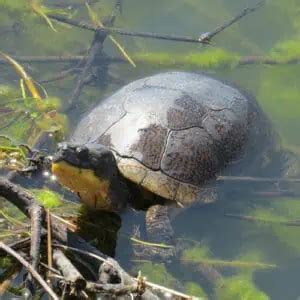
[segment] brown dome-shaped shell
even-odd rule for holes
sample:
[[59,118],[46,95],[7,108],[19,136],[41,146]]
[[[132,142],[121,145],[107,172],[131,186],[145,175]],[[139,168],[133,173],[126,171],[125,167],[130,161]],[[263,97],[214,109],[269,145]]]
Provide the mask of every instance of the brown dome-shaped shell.
[[230,162],[238,157],[246,142],[251,122],[251,114],[256,114],[255,105],[252,100],[237,89],[228,84],[205,75],[185,72],[166,72],[132,82],[104,100],[85,117],[80,122],[72,138],[72,142],[77,144],[94,143],[102,144],[110,148],[114,153],[117,160],[119,169],[123,176],[162,197],[184,203],[190,203],[198,197],[204,182],[212,178]]

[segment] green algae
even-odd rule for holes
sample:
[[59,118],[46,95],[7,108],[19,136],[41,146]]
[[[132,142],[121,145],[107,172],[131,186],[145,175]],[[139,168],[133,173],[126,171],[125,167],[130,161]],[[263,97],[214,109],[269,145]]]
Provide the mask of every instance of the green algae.
[[68,121],[65,115],[58,112],[61,106],[61,101],[56,97],[48,97],[39,101],[37,101],[30,97],[23,98],[18,90],[13,88],[12,86],[2,85],[0,88],[0,102],[2,109],[0,113],[1,118],[0,123],[0,133],[13,138],[14,142],[19,143],[26,143],[30,145],[34,145],[39,136],[44,132],[55,134],[56,133],[62,137],[68,130]]
[[219,48],[212,49],[196,52],[179,53],[157,52],[133,53],[132,57],[137,63],[141,63],[155,65],[159,65],[165,67],[171,67],[182,66],[188,68],[202,68],[207,69],[211,68],[234,67],[238,63],[239,59],[238,55]]
[[63,202],[61,201],[61,197],[59,194],[47,189],[31,189],[30,191],[32,192],[35,197],[37,201],[47,208],[53,208],[57,207],[62,206]]
[[185,292],[189,295],[200,298],[201,299],[208,299],[208,297],[206,293],[202,287],[194,282],[188,282],[186,283],[185,284]]
[[300,59],[300,41],[298,40],[287,40],[277,43],[270,52],[270,58],[281,63],[285,63],[289,62],[293,60]]
[[284,143],[292,145],[300,145],[300,141],[298,137],[298,132],[296,129],[299,124],[300,107],[299,96],[300,90],[298,80],[300,73],[299,67],[296,65],[282,65],[274,67],[265,67],[260,73],[259,84],[257,98],[265,110],[271,118],[274,125],[278,131]]
[[216,289],[216,298],[219,300],[254,300],[252,299],[259,300],[266,300],[270,299],[266,294],[258,289],[254,284],[251,276],[243,275],[237,275],[235,276],[229,277],[221,281],[218,285]]
[[160,263],[153,263],[149,261],[150,262],[140,263],[135,265],[134,270],[135,272],[140,271],[141,271],[142,276],[144,276],[150,281],[157,284],[171,288],[175,288],[176,289],[178,284],[178,280],[169,273],[166,268],[164,264]]
[[[273,203],[271,208],[257,208],[249,213],[251,216],[259,221],[255,224],[260,227],[264,227],[268,232],[269,235],[273,235],[287,253],[291,251],[298,256],[300,255],[300,244],[299,246],[300,232],[299,228],[300,224],[300,199],[294,198],[280,198],[279,200]],[[299,226],[296,225],[299,221]]]
[[226,260],[217,258],[211,255],[210,251],[207,246],[197,246],[184,250],[180,260],[184,263],[196,266],[198,264],[206,264],[216,268],[231,268],[235,269],[248,270],[269,269],[275,268],[277,266],[274,264],[269,264],[262,261],[260,255],[256,252],[243,253],[243,255],[238,258],[231,260]]

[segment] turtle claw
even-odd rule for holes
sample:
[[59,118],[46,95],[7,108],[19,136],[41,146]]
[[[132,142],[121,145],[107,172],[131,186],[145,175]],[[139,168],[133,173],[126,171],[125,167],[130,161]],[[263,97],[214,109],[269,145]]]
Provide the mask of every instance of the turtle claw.
[[135,230],[135,235],[132,239],[134,242],[133,250],[134,256],[140,259],[145,259],[156,260],[166,262],[170,262],[177,256],[178,250],[175,242],[173,238],[174,233],[170,222],[169,215],[169,207],[161,205],[153,205],[148,209],[146,213],[145,220],[147,236],[147,241],[140,240],[140,233],[139,229]]

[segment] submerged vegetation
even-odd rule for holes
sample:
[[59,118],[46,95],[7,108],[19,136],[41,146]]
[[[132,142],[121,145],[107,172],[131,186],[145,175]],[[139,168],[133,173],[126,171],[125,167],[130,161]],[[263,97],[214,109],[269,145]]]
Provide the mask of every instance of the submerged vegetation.
[[[300,93],[299,77],[300,73],[300,4],[298,0],[274,1],[266,3],[259,12],[228,29],[209,45],[193,45],[126,37],[110,36],[110,41],[104,44],[105,51],[111,55],[112,64],[102,66],[109,71],[97,82],[83,90],[78,104],[80,112],[92,106],[103,97],[127,82],[142,76],[165,69],[203,70],[234,81],[249,90],[255,95],[277,130],[285,148],[295,153],[299,163],[300,149],[299,127],[300,111],[299,97]],[[112,1],[92,1],[87,7],[83,1],[0,0],[0,50],[8,65],[1,64],[0,89],[0,169],[17,170],[27,166],[30,149],[39,144],[47,152],[66,136],[76,122],[79,111],[72,115],[66,110],[74,84],[73,78],[79,74],[80,64],[67,62],[59,64],[51,63],[31,64],[29,58],[33,56],[61,56],[66,57],[85,53],[91,42],[93,34],[53,20],[48,16],[54,14],[79,19],[89,20],[98,26],[102,26],[101,20],[109,15],[113,6]],[[300,219],[300,200],[297,195],[292,197],[262,198],[246,194],[237,200],[233,195],[230,204],[217,204],[215,213],[203,219],[196,217],[175,224],[175,228],[185,238],[198,239],[194,245],[183,250],[179,264],[179,271],[166,265],[147,262],[134,266],[133,271],[141,270],[144,275],[154,282],[175,288],[179,286],[185,292],[204,299],[214,296],[216,300],[284,299],[286,291],[296,289],[295,293],[291,292],[290,297],[296,297],[298,287],[289,285],[289,280],[284,278],[280,292],[274,292],[272,284],[265,284],[268,275],[280,276],[279,267],[288,267],[291,261],[300,259],[300,227],[295,225]],[[221,23],[240,9],[242,4],[235,1],[212,0],[201,3],[195,0],[181,1],[154,1],[125,1],[122,16],[116,20],[116,27],[147,31],[188,34],[196,37]],[[16,237],[25,237],[30,234],[28,224],[23,214],[1,198],[0,207],[0,240],[10,241]],[[46,184],[41,188],[32,188],[31,193],[45,206],[54,211],[66,210],[70,206],[69,213],[79,206],[65,203],[61,194],[53,191]],[[206,288],[205,281],[199,279],[199,267],[209,265],[226,274],[210,290]],[[250,217],[252,221],[225,219],[223,214],[232,211]],[[0,258],[0,272],[12,267],[12,259]],[[28,57],[28,63],[17,62],[20,56]],[[45,78],[52,78],[54,74],[59,79],[42,83]],[[5,292],[1,288],[4,281],[0,276],[0,297]],[[293,189],[297,192],[297,187],[293,185],[281,189]],[[293,176],[299,176],[299,165],[295,170]],[[220,239],[220,230],[228,240]],[[275,190],[281,190],[280,186],[274,186]],[[201,233],[208,241],[203,242]],[[188,275],[183,275],[181,270],[185,270]],[[18,286],[17,279],[12,286]],[[117,220],[113,226],[119,227]],[[278,249],[276,254],[272,248]]]

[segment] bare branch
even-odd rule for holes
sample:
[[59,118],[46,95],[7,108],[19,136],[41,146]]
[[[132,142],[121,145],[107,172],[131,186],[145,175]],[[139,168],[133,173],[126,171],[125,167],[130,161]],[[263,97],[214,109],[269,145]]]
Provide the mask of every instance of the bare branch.
[[64,254],[61,250],[57,249],[55,249],[53,253],[53,260],[55,264],[62,273],[66,281],[69,281],[75,284],[76,289],[80,290],[84,290],[86,286],[86,281],[83,277],[70,261]]
[[58,296],[54,293],[54,292],[47,284],[44,280],[33,267],[33,266],[28,263],[25,259],[12,249],[6,245],[2,242],[0,242],[0,248],[18,260],[32,275],[40,284],[51,297],[51,298],[55,300],[59,300]]
[[219,176],[217,179],[217,181],[226,181],[231,182],[229,181],[236,182],[266,182],[275,183],[279,182],[286,183],[300,183],[300,178],[288,178],[281,177],[277,178],[273,177],[260,177],[242,176]]
[[212,38],[244,17],[260,8],[264,2],[263,0],[253,7],[244,9],[236,16],[229,21],[218,27],[212,31],[206,33],[202,33],[199,38],[189,37],[185,36],[169,35],[147,32],[137,32],[119,28],[109,27],[99,27],[88,24],[82,21],[77,21],[69,19],[65,17],[56,15],[48,14],[48,17],[57,21],[71,25],[77,27],[88,30],[97,32],[97,31],[105,33],[115,33],[126,36],[131,36],[138,37],[155,39],[173,41],[180,42],[204,44],[208,44]]
[[222,25],[217,27],[213,31],[201,34],[199,38],[199,41],[201,41],[205,43],[209,43],[212,38],[226,29],[244,17],[260,8],[265,2],[265,0],[262,0],[254,6],[253,7],[249,7],[244,9],[238,14],[230,20]]
[[[72,246],[72,248],[76,248],[84,252],[89,252],[89,256],[95,258],[102,263],[104,260],[106,265],[108,265],[115,270],[116,274],[120,277],[121,282],[122,282],[126,285],[131,285],[135,280],[112,258],[108,257],[103,254],[97,249],[91,245],[74,233],[68,229],[66,223],[61,223],[58,219],[51,216],[51,221],[53,237],[58,240],[65,244],[70,245],[70,250]],[[0,177],[0,195],[5,198],[16,206],[24,213],[29,217],[30,217],[29,209],[34,206],[35,202],[36,202],[32,195],[31,195],[17,185],[2,177]],[[147,289],[140,299],[153,299],[158,300],[158,298]],[[16,242],[15,246],[20,247],[20,245],[24,245],[29,240],[27,239],[20,244]],[[5,250],[0,245],[0,249]],[[97,266],[94,259],[93,263]]]
[[299,227],[300,225],[300,220],[285,221],[266,219],[259,217],[257,217],[246,215],[231,214],[227,213],[228,214],[224,214],[224,216],[241,220],[249,221],[254,222],[260,222],[274,224],[282,225],[287,226],[294,226]]

